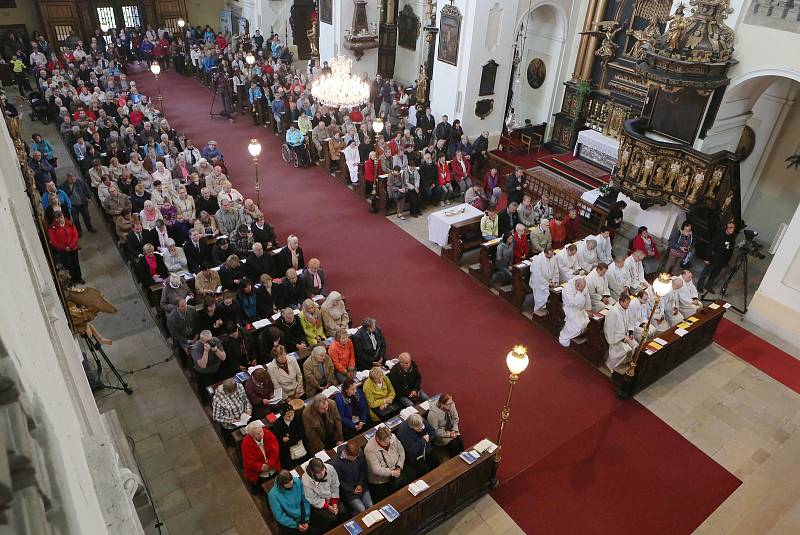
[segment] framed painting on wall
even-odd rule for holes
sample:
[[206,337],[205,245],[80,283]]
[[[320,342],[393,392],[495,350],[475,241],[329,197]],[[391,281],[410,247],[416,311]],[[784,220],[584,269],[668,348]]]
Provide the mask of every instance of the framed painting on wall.
[[332,24],[332,0],[319,0],[319,17],[321,22],[329,24]]
[[440,24],[439,29],[438,60],[456,66],[457,66],[460,36],[460,29],[462,17],[457,7],[452,5],[446,5],[441,12]]

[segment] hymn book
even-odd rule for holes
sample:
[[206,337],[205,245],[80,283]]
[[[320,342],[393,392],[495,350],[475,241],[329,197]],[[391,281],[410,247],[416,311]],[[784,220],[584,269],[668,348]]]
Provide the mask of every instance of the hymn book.
[[413,496],[417,496],[429,488],[428,484],[422,480],[418,480],[408,485],[408,490]]
[[385,517],[387,521],[392,522],[399,517],[399,514],[395,508],[392,505],[388,504],[380,508],[380,513]]
[[384,519],[384,516],[382,515],[380,510],[375,510],[363,516],[362,520],[367,528],[371,527],[374,524]]
[[351,520],[343,524],[349,535],[357,535],[363,531],[363,529],[355,520]]

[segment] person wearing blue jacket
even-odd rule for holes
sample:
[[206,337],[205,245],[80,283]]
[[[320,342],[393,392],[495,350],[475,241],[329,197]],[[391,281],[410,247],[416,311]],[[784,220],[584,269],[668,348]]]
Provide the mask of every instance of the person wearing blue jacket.
[[364,431],[368,421],[367,406],[366,399],[363,393],[358,388],[355,382],[352,378],[348,378],[343,382],[341,393],[334,398],[341,418],[344,437],[345,441]]
[[311,506],[305,496],[300,478],[292,476],[288,470],[281,470],[277,476],[273,485],[268,494],[268,502],[273,515],[280,527],[281,534],[309,533],[309,521]]
[[400,426],[396,434],[405,451],[405,468],[410,471],[409,475],[415,479],[423,476],[435,466],[431,455],[435,433],[429,423],[417,413],[409,416]]

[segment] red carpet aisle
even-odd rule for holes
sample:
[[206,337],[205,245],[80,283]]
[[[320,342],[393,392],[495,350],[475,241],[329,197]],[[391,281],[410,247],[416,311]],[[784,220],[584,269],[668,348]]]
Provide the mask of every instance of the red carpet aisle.
[[[391,355],[408,349],[420,363],[426,391],[452,391],[462,415],[465,443],[473,443],[484,435],[494,439],[508,380],[503,357],[516,342],[526,344],[534,360],[516,387],[511,422],[506,434],[501,480],[521,474],[515,481],[524,481],[530,468],[549,475],[537,489],[514,482],[496,493],[499,501],[528,533],[569,533],[560,527],[568,521],[573,533],[641,533],[642,516],[652,517],[651,533],[688,534],[740,484],[736,479],[635,402],[618,403],[605,379],[560,348],[557,343],[489,292],[443,261],[392,223],[369,213],[363,201],[318,169],[296,170],[279,160],[280,141],[264,129],[251,126],[247,117],[238,118],[236,124],[207,116],[211,93],[195,82],[169,72],[161,76],[166,114],[175,129],[189,133],[199,147],[210,139],[217,139],[236,187],[245,195],[253,196],[253,173],[246,147],[251,136],[259,138],[264,146],[261,159],[262,209],[281,234],[298,233],[307,258],[318,256],[326,267],[330,287],[341,290],[357,322],[365,315],[376,316],[388,340]],[[146,94],[155,95],[154,77],[141,73],[132,77]]]
[[800,394],[800,361],[792,356],[741,327],[734,321],[723,318],[715,337],[715,342],[737,356],[794,391]]

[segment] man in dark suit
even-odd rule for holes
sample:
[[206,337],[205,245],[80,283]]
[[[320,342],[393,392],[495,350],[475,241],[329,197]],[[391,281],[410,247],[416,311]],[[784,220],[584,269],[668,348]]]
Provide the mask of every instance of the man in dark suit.
[[188,267],[191,272],[196,274],[200,271],[202,263],[211,259],[211,248],[206,244],[205,240],[196,229],[192,228],[189,233],[189,239],[183,244],[183,248],[187,261]]
[[143,230],[141,222],[138,219],[134,221],[133,231],[129,232],[126,238],[126,249],[130,260],[135,261],[142,253],[143,246],[148,243],[153,243],[151,231],[147,230]]
[[509,203],[512,202],[521,203],[524,195],[525,180],[523,168],[517,167],[514,172],[508,176],[506,187],[507,198]]
[[324,271],[320,266],[320,262],[317,258],[313,258],[308,261],[307,267],[300,276],[300,279],[304,286],[307,297],[312,297],[320,294],[324,295],[325,283],[325,278]]
[[250,253],[246,258],[245,266],[245,270],[249,279],[255,282],[259,281],[262,274],[272,274],[274,268],[273,264],[272,255],[264,252],[263,245],[259,242],[255,242]]
[[353,341],[356,360],[356,366],[358,370],[369,370],[373,367],[382,365],[384,363],[387,347],[386,341],[382,334],[381,330],[377,327],[376,320],[368,317],[363,320],[362,325],[353,336]]
[[306,294],[305,289],[302,283],[299,279],[296,270],[291,268],[287,270],[286,275],[280,283],[277,299],[279,303],[280,308],[289,307],[298,307],[301,302],[306,299]]
[[499,234],[502,235],[515,229],[516,225],[519,221],[517,210],[518,204],[515,202],[510,202],[507,207],[498,213],[498,226]]
[[425,113],[418,116],[418,125],[423,131],[425,135],[426,142],[430,140],[431,133],[432,133],[436,125],[435,118],[432,113],[431,108],[426,108]]

